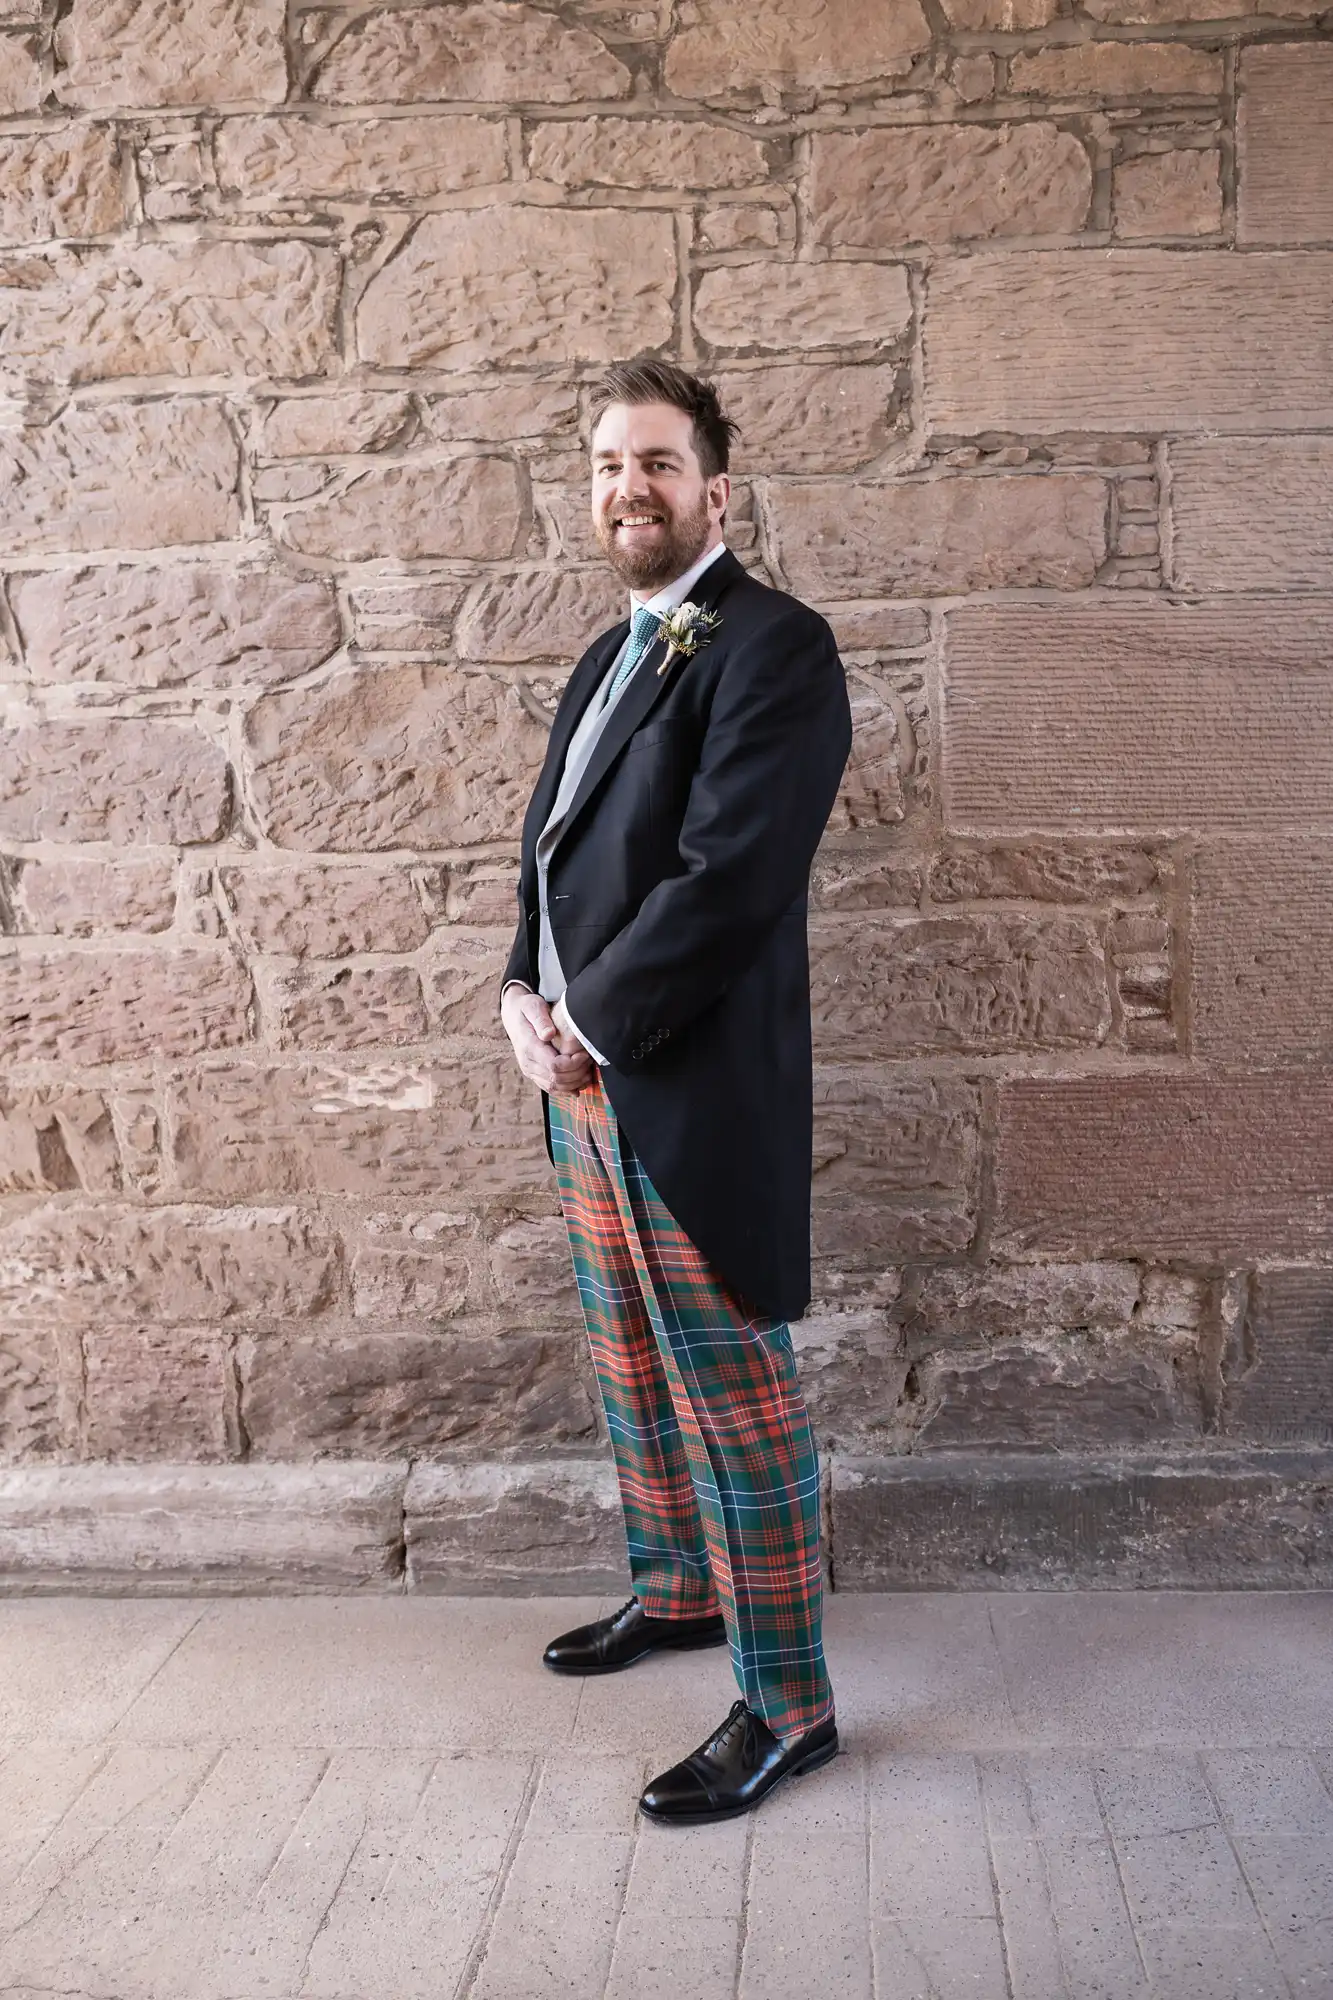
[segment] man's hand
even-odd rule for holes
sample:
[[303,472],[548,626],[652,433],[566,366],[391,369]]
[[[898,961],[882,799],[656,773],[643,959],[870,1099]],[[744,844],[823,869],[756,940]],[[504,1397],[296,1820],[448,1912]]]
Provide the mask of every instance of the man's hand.
[[513,984],[502,994],[501,1017],[522,1074],[549,1094],[572,1094],[584,1088],[593,1078],[592,1058],[569,1029],[558,1027],[548,1004],[537,994]]

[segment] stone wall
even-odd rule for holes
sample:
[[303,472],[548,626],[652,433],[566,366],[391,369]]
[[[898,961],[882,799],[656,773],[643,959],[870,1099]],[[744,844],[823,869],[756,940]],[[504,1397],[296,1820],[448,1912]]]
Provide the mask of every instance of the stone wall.
[[[1227,1465],[1333,1443],[1333,18],[1318,0],[1255,0],[1216,20],[1207,0],[699,0],[307,5],[295,0],[0,0],[0,1049],[0,1453],[11,1498],[107,1463],[287,1468],[325,1457],[411,1466],[428,1530],[463,1558],[506,1493],[538,1570],[606,1500],[599,1415],[536,1112],[496,1029],[496,977],[512,934],[516,831],[563,674],[620,602],[588,536],[580,421],[587,386],[607,359],[654,348],[713,374],[744,428],[730,540],[748,564],[823,608],[842,640],[857,743],[814,883],[817,1304],[796,1337],[833,1478],[834,1556],[848,1578],[893,1580],[892,1524],[916,1459],[934,1496],[1025,1450],[1057,1499],[1069,1465],[1131,1454],[1225,1495]],[[1274,1472],[1272,1509],[1308,1504]]]

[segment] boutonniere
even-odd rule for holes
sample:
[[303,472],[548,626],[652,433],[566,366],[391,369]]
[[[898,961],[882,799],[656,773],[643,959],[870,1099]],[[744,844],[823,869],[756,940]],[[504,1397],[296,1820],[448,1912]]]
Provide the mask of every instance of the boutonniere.
[[707,644],[710,634],[722,623],[720,615],[705,609],[687,599],[660,618],[659,635],[668,641],[668,650],[657,670],[658,677],[664,674],[674,657],[690,658],[701,644]]

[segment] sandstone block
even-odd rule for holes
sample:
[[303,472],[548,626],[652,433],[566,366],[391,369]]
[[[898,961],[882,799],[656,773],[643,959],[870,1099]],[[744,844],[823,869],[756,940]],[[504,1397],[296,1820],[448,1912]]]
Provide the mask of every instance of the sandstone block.
[[7,1328],[0,1336],[0,1461],[10,1464],[54,1455],[63,1443],[59,1355],[53,1334],[38,1328]]
[[897,824],[904,818],[906,809],[896,709],[883,690],[866,684],[859,679],[849,686],[853,730],[852,745],[827,830],[832,836],[865,828]]
[[503,1302],[529,1315],[561,1321],[580,1318],[579,1292],[574,1277],[568,1236],[563,1218],[557,1216],[520,1220],[503,1229],[491,1244],[490,1263],[495,1285]]
[[1233,1263],[1256,1255],[1321,1254],[1328,1242],[1328,1215],[1333,1196],[1333,1085],[1324,1077],[1259,1073],[1201,1078],[1154,1076],[1001,1082],[995,1247],[1000,1255],[1147,1255]]
[[95,1458],[182,1461],[224,1459],[231,1456],[224,1413],[227,1361],[224,1339],[212,1328],[142,1326],[89,1328],[83,1335],[87,1448]]
[[238,448],[223,409],[213,402],[188,401],[68,406],[46,427],[0,437],[0,547],[9,558],[108,549],[137,549],[219,541],[239,531]]
[[546,730],[526,709],[516,689],[488,676],[402,665],[337,674],[319,688],[268,696],[254,707],[246,725],[253,793],[265,834],[281,846],[350,850],[409,847],[432,850],[516,837],[546,746]]
[[285,514],[278,529],[283,541],[305,554],[351,562],[389,558],[400,561],[428,558],[467,559],[513,553],[524,521],[523,501],[514,464],[505,458],[479,456],[433,464],[406,462],[361,473],[341,492]]
[[670,216],[657,212],[512,206],[426,215],[403,248],[368,284],[357,315],[359,354],[364,361],[384,367],[437,366],[486,369],[539,358],[545,364],[606,361],[662,345],[671,338],[676,274],[674,231]]
[[268,408],[257,430],[256,448],[260,458],[325,457],[373,451],[398,440],[411,426],[412,410],[408,396],[377,390],[341,395],[318,394],[278,398]]
[[593,32],[536,7],[505,0],[483,0],[446,8],[419,6],[353,19],[319,69],[312,90],[317,100],[338,103],[460,101],[554,103],[628,96],[631,75]]
[[80,383],[143,376],[298,376],[316,372],[333,357],[339,269],[333,251],[294,241],[266,244],[233,242],[151,242],[82,251],[36,252],[11,260],[0,277],[0,328],[8,377]]
[[392,1464],[36,1467],[0,1474],[0,1578],[22,1590],[134,1589],[135,1593],[400,1587],[402,1502],[407,1466]]
[[21,934],[85,937],[117,931],[160,932],[170,928],[174,918],[176,898],[176,864],[167,857],[115,860],[89,856],[69,855],[29,860],[0,858],[0,905],[8,900],[11,923],[5,924],[0,909],[0,926]]
[[[39,109],[45,89],[40,60],[31,42],[12,36],[0,37],[0,113],[6,115]],[[38,10],[35,6],[32,11],[35,19]]]
[[183,1056],[240,1044],[249,1039],[250,980],[229,951],[187,948],[173,951],[59,952],[0,955],[0,1038],[11,1060],[91,1064]]
[[1171,445],[1174,581],[1184,589],[1205,591],[1333,589],[1333,530],[1327,516],[1327,497],[1333,477],[1333,438],[1313,436],[1268,438],[1256,447],[1254,440],[1181,440]]
[[307,1062],[286,1067],[236,1062],[179,1075],[171,1086],[170,1173],[181,1192],[226,1201],[312,1192],[463,1200],[475,1205],[547,1193],[551,1173],[533,1097],[507,1053],[494,1058],[412,1063],[370,1060]]
[[912,862],[900,862],[882,855],[862,856],[829,848],[817,857],[811,880],[810,908],[817,912],[840,912],[917,906],[922,886],[920,866]]
[[574,1336],[362,1330],[338,1335],[245,1337],[238,1343],[244,1424],[257,1456],[290,1459],[320,1454],[389,1456],[394,1450],[426,1455],[462,1447],[480,1451],[532,1441],[555,1445],[593,1439],[596,1428],[593,1404],[576,1371]]
[[335,1304],[341,1287],[338,1239],[318,1216],[291,1208],[211,1209],[186,1205],[144,1208],[114,1205],[37,1208],[0,1226],[0,1297],[8,1321],[136,1329],[136,1338],[154,1325],[210,1326],[231,1318],[261,1315],[284,1320],[305,1318]]
[[852,0],[779,0],[758,15],[733,9],[722,0],[700,0],[689,23],[677,29],[667,51],[666,80],[670,92],[683,97],[724,98],[735,92],[757,93],[767,89],[825,89],[869,84],[905,73],[915,55],[929,46],[931,32],[917,0],[870,12]]
[[411,873],[403,867],[330,863],[320,867],[294,863],[283,867],[237,865],[220,868],[219,879],[246,950],[287,955],[338,958],[369,951],[411,951],[424,942],[430,928]]
[[536,126],[529,147],[529,168],[533,177],[566,186],[596,185],[664,189],[745,187],[768,180],[768,166],[762,143],[730,128],[697,121],[664,118],[634,119],[604,117],[569,121],[550,121]]
[[425,421],[430,435],[441,442],[468,441],[511,443],[518,439],[544,438],[573,429],[577,421],[577,395],[574,388],[557,383],[515,381],[499,387],[464,390],[425,398]]
[[1103,904],[1113,899],[1142,897],[1158,890],[1171,882],[1171,858],[1162,851],[1128,844],[1028,842],[1011,845],[951,842],[931,863],[928,878],[930,898],[936,902],[1011,899],[1048,903]]
[[1240,243],[1327,242],[1333,235],[1333,191],[1322,165],[1333,142],[1333,48],[1307,41],[1245,48],[1239,67],[1237,236]]
[[926,1410],[919,1436],[924,1449],[996,1445],[1058,1450],[1143,1445],[1200,1434],[1199,1407],[1167,1359],[1107,1350],[1102,1343],[1081,1339],[1049,1342],[1035,1349],[1014,1341],[1000,1342],[988,1352],[951,1356],[928,1362],[921,1374]]
[[925,1269],[909,1275],[893,1315],[903,1331],[906,1353],[913,1360],[954,1348],[977,1348],[994,1340],[1037,1340],[1072,1333],[1104,1339],[1129,1333],[1141,1295],[1140,1269],[1133,1262],[1096,1262]]
[[1048,26],[1058,13],[1058,0],[944,0],[944,11],[950,23],[956,27],[979,31],[1018,32]]
[[1209,841],[1197,855],[1192,953],[1194,982],[1194,1046],[1214,1060],[1253,1059],[1267,1063],[1289,1057],[1326,1058],[1333,1054],[1333,901],[1329,894],[1333,839],[1302,835],[1259,841]]
[[1223,86],[1222,59],[1220,53],[1168,43],[1125,44],[1114,42],[1088,42],[1066,47],[1019,52],[1010,63],[1010,88],[1017,94],[1039,94],[1057,97],[1089,96],[1094,98],[1217,95]]
[[830,484],[774,485],[769,496],[777,557],[796,594],[826,596],[879,591],[914,595],[1015,587],[1080,588],[1090,585],[1106,555],[1107,486],[1095,476],[957,475],[851,488]]
[[822,347],[895,340],[909,328],[912,309],[905,270],[898,266],[851,262],[795,264],[765,262],[733,265],[703,272],[695,295],[694,316],[698,334],[716,350],[816,350]]
[[360,966],[309,964],[292,968],[268,969],[261,976],[262,990],[274,1020],[278,1047],[340,1050],[420,1042],[429,1030],[418,971],[413,966],[376,964]]
[[964,1249],[974,1233],[979,1109],[973,1087],[957,1081],[891,1077],[860,1069],[821,1068],[816,1072],[813,1170],[814,1240],[817,1255],[851,1267]]
[[350,1263],[354,1312],[357,1319],[437,1320],[450,1318],[463,1309],[469,1293],[470,1271],[468,1255],[469,1225],[466,1217],[443,1214],[428,1214],[405,1218],[371,1217],[357,1243]]
[[216,142],[219,182],[224,190],[237,192],[247,204],[299,203],[355,196],[425,198],[509,178],[505,129],[501,122],[465,117],[369,119],[320,124],[294,117],[234,118],[219,125]]
[[971,919],[956,917],[823,923],[812,937],[812,1010],[818,1046],[826,1052],[885,1057],[936,1051],[995,1053],[1022,1048],[1096,1047],[1104,1041],[1112,1023],[1101,927],[1084,918],[1015,916]]
[[120,717],[18,728],[0,737],[0,836],[22,841],[103,841],[176,845],[216,841],[225,829],[228,807],[228,773],[225,755],[198,730],[165,722]]
[[1222,228],[1221,156],[1214,150],[1193,149],[1137,156],[1118,165],[1113,174],[1114,233],[1121,239],[1206,235]]
[[625,587],[606,570],[566,570],[523,573],[476,586],[466,602],[458,620],[457,645],[462,658],[494,662],[545,660],[569,664],[579,657],[594,638],[625,617]]
[[123,1166],[110,1103],[99,1092],[55,1088],[0,1093],[0,1194],[83,1189],[89,1192],[118,1192],[123,1184]]
[[[498,1040],[502,1033],[499,1017],[500,984],[513,942],[513,926],[507,923],[503,929],[488,933],[442,932],[424,976],[426,1008],[433,1029],[438,1033],[478,1035]],[[513,916],[512,903],[504,916]]]
[[841,653],[922,651],[930,641],[930,614],[922,607],[910,607],[899,604],[842,602],[820,606],[833,629]]
[[899,1405],[909,1368],[899,1337],[881,1312],[871,1310],[809,1315],[791,1329],[802,1384],[818,1444],[825,1450],[904,1444],[911,1432]]
[[1022,235],[1066,234],[1080,230],[1087,220],[1092,184],[1090,156],[1075,136],[1043,120],[1003,126],[966,125],[874,130],[860,133],[812,134],[808,194],[815,242],[843,249],[878,250],[908,244]]
[[339,647],[341,632],[333,589],[320,580],[200,565],[163,568],[91,568],[50,572],[18,579],[11,598],[31,678],[40,682],[105,682],[128,686],[267,686],[302,676]]
[[449,865],[444,913],[452,923],[512,927],[517,921],[518,867],[515,861],[461,862]]
[[888,408],[896,386],[897,372],[891,365],[829,366],[777,366],[755,371],[720,371],[714,378],[725,411],[740,424],[745,461],[757,471],[768,473],[853,471],[882,455],[892,442]]
[[1229,1434],[1275,1444],[1303,1441],[1333,1442],[1333,1273],[1326,1269],[1278,1269],[1263,1270],[1255,1274],[1246,1331],[1246,1354],[1243,1366],[1227,1384],[1225,1426]]
[[1082,831],[1185,827],[1243,830],[1333,823],[1333,758],[1320,665],[1333,641],[1333,604],[1323,600],[1238,599],[1219,607],[1116,603],[1087,610],[1071,606],[964,608],[946,613],[946,682],[942,737],[946,822],[959,830],[1014,832],[1066,826]]
[[779,212],[771,207],[739,204],[726,204],[705,211],[700,222],[700,241],[703,247],[716,251],[748,249],[775,249],[779,242],[781,227]]
[[462,584],[425,579],[415,582],[353,586],[348,592],[355,643],[365,651],[442,652],[449,642],[455,614],[464,596]]
[[287,95],[287,67],[283,43],[284,11],[282,0],[75,0],[56,26],[56,94],[63,103],[83,108],[128,108],[198,104],[209,106],[247,100],[280,103]]
[[[110,127],[72,126],[61,130],[0,139],[0,244],[22,244],[58,238],[96,236],[119,228],[126,220],[114,132]],[[0,63],[7,44],[0,42]]]
[[[1229,251],[1122,250],[1088,256],[1078,251],[987,253],[941,262],[931,274],[925,351],[926,417],[930,432],[1179,430],[1252,432],[1261,425],[1299,431],[1333,421],[1333,380],[1324,362],[1327,333],[1326,301],[1333,284],[1333,252],[1270,253],[1238,259]],[[1123,355],[1132,347],[1137,365],[1126,370]]]
[[409,1480],[405,1524],[409,1586],[414,1591],[462,1594],[575,1594],[624,1589],[628,1581],[623,1520],[614,1466],[608,1461],[592,1459],[541,1460],[448,1466],[414,1463]]

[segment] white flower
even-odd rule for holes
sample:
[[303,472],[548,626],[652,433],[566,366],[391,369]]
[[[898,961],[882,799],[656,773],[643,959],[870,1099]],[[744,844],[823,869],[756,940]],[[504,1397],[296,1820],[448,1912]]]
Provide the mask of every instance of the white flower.
[[721,623],[720,615],[707,610],[690,600],[686,600],[659,618],[659,635],[668,641],[668,650],[656,673],[662,675],[676,656],[688,659]]

